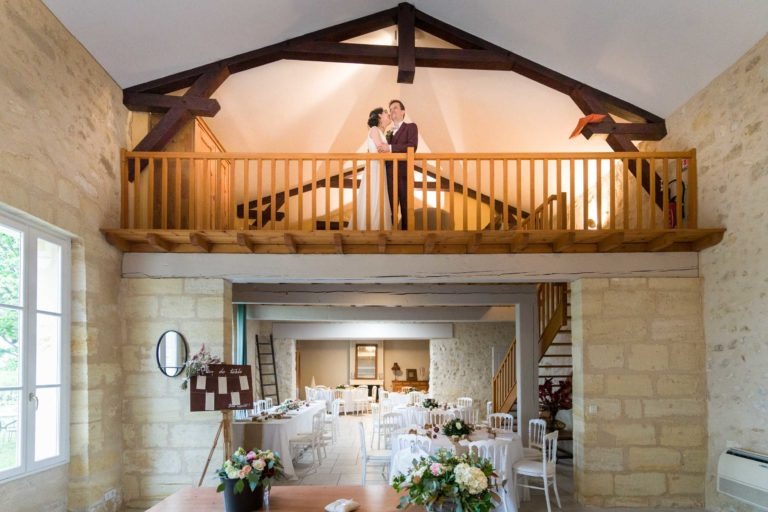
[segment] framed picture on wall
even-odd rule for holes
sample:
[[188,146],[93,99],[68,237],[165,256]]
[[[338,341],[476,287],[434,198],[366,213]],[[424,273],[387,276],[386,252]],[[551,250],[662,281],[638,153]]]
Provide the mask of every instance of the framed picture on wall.
[[410,381],[414,381],[418,380],[417,374],[417,370],[415,369],[407,369],[406,372],[406,380]]

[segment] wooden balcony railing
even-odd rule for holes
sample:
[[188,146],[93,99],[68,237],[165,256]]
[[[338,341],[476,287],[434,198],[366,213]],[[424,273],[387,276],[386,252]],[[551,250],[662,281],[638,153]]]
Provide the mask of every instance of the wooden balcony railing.
[[[353,252],[387,252],[398,243],[398,252],[577,252],[699,250],[718,243],[724,230],[697,228],[696,154],[692,151],[656,153],[565,153],[301,154],[122,152],[121,221],[120,229],[104,228],[108,240],[123,250],[240,252],[244,250],[274,252],[346,252],[348,241]],[[375,161],[382,169],[386,163],[407,167],[407,232],[423,232],[423,237],[401,236],[397,221],[390,231],[363,230],[377,217],[382,226],[384,212],[368,210],[358,213],[358,193],[363,179],[370,182]],[[384,172],[378,174],[379,204],[389,201]],[[130,181],[128,168],[140,170]],[[395,189],[393,211],[399,212]]]
[[[658,153],[490,154],[283,154],[123,152],[121,227],[127,229],[299,230],[303,231],[355,229],[380,212],[365,211],[365,220],[357,217],[357,193],[361,177],[370,178],[371,162],[406,162],[408,169],[408,213],[410,230],[454,230],[465,231],[523,229],[527,230],[642,229],[697,228],[695,151]],[[387,201],[385,177],[380,172],[379,201]],[[128,180],[128,164],[143,169],[132,182]],[[638,180],[630,174],[635,169],[644,174]],[[655,180],[648,180],[649,169],[654,171]]]

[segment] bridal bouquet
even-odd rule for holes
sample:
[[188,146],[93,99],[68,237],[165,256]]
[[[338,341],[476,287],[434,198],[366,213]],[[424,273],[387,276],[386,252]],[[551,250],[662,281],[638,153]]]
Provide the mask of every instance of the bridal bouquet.
[[247,452],[240,446],[231,457],[225,461],[223,465],[217,472],[222,483],[217,487],[217,492],[222,492],[225,488],[225,480],[237,480],[234,485],[234,493],[238,494],[244,491],[246,482],[252,492],[258,485],[267,489],[271,487],[272,480],[283,476],[283,470],[279,455],[269,450],[252,450]]
[[184,370],[185,372],[185,378],[181,385],[181,389],[187,389],[189,381],[192,377],[208,371],[208,366],[212,364],[221,364],[220,358],[211,354],[205,347],[203,343],[199,352],[193,356],[190,360],[186,361]]
[[455,510],[479,512],[488,512],[494,509],[498,495],[490,489],[496,487],[493,483],[496,475],[490,460],[482,459],[473,454],[465,454],[458,456],[447,450],[441,449],[436,454],[413,461],[413,465],[406,474],[400,474],[394,477],[392,486],[397,492],[407,491],[406,495],[401,497],[397,509],[404,509],[412,504],[424,506],[427,511],[433,511],[445,506],[455,505]]
[[443,427],[443,433],[447,436],[462,436],[471,434],[475,430],[461,419],[452,419],[446,423]]

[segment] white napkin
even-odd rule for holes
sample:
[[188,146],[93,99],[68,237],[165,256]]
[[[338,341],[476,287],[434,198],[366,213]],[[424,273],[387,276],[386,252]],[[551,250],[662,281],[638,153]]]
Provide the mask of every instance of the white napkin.
[[349,499],[339,499],[325,506],[325,512],[350,512],[355,510],[359,508],[359,504],[353,500]]

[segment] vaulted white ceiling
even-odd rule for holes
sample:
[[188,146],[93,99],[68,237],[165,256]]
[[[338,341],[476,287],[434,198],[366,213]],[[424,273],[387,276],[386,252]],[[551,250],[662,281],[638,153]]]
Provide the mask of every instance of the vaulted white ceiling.
[[[450,70],[417,68],[413,85],[397,84],[395,67],[281,61],[231,76],[215,94],[223,109],[209,122],[228,150],[267,151],[354,151],[363,144],[367,112],[395,97],[404,99],[410,119],[419,123],[424,149],[435,151],[572,151],[608,149],[602,141],[567,140],[581,113],[567,97],[511,72]],[[434,17],[665,118],[763,37],[768,27],[768,3],[764,0],[645,0],[641,2],[625,0],[411,0],[415,7]],[[398,0],[154,0],[42,0],[122,88],[138,84],[396,6]]]

